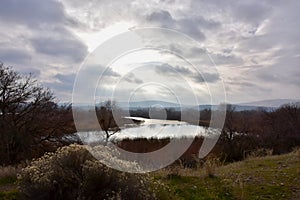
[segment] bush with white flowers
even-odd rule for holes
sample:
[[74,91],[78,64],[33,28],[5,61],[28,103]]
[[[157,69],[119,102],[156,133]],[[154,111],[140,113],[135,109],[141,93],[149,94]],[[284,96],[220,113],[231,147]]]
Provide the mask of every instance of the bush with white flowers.
[[[41,199],[45,200],[49,199],[65,199],[63,200],[74,199],[154,199],[152,192],[148,189],[149,177],[144,174],[132,174],[118,171],[108,167],[92,156],[85,146],[73,144],[59,149],[54,153],[47,153],[42,157],[34,161],[27,167],[23,169],[19,175],[19,185],[22,197],[25,199]],[[109,147],[97,146],[97,153],[102,155],[102,159],[113,159],[113,163],[120,164],[133,165],[130,167],[138,167],[136,163],[121,160],[107,152],[110,151]]]

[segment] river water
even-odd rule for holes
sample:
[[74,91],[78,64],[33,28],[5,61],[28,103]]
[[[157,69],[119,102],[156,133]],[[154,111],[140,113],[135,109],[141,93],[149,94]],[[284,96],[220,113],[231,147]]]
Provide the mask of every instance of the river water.
[[[155,138],[159,139],[166,138],[171,138],[192,137],[201,136],[208,137],[213,136],[220,133],[220,131],[216,129],[208,128],[203,127],[189,124],[188,123],[174,120],[167,120],[149,119],[138,117],[126,117],[127,119],[131,119],[138,123],[127,124],[125,127],[121,128],[121,130],[110,137],[110,140],[121,140],[127,138],[133,139],[138,138]],[[103,141],[105,140],[105,133],[102,131],[90,131],[86,132],[77,132],[76,134],[80,140],[84,143],[91,143]]]

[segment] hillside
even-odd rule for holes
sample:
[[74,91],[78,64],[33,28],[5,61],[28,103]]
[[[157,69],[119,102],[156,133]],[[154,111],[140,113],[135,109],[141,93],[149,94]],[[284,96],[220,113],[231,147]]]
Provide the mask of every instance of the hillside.
[[[160,189],[160,199],[225,199],[243,199],[247,200],[258,199],[289,199],[293,200],[300,199],[300,151],[284,155],[247,159],[247,160],[230,164],[216,168],[215,177],[208,177],[204,169],[198,170],[181,169],[169,171],[165,170],[162,170],[156,174],[156,180],[161,181],[165,189]],[[173,175],[169,175],[171,171]]]
[[[150,173],[153,177],[153,187],[158,199],[172,199],[176,200],[183,199],[199,200],[220,199],[229,200],[234,199],[241,200],[250,200],[255,199],[259,200],[268,199],[284,200],[288,199],[292,200],[296,200],[300,199],[300,150],[288,154],[276,156],[272,156],[251,158],[244,161],[233,163],[215,168],[211,166],[210,168],[190,169],[186,169],[178,167],[169,167],[156,172]],[[0,177],[0,199],[18,199],[18,191],[16,183],[16,178],[8,178]],[[205,169],[209,169],[214,175],[208,177]],[[3,169],[1,174],[3,175]]]

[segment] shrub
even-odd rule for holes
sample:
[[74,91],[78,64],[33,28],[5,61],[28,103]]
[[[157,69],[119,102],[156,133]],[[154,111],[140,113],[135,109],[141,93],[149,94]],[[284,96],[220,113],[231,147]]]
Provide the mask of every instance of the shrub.
[[[31,165],[23,169],[19,177],[19,183],[21,194],[24,199],[66,199],[123,199],[149,199],[154,198],[148,188],[148,178],[144,175],[121,172],[108,167],[94,158],[84,146],[78,145],[71,145],[69,146],[60,148],[54,153],[47,153],[42,157],[32,162]],[[111,155],[107,151],[109,147],[101,147],[103,157]],[[115,157],[105,158],[108,159],[113,159],[116,164],[122,162]],[[131,163],[132,167],[136,167],[136,163]]]

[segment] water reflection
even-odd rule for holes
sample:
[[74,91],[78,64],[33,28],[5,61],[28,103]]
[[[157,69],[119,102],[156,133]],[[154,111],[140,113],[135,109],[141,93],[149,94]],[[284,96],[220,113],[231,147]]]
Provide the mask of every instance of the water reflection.
[[[165,120],[149,119],[138,117],[128,117],[128,119],[134,119],[135,123],[140,125],[129,124],[124,127],[118,132],[112,136],[111,136],[110,140],[121,140],[127,138],[133,139],[136,138],[155,138],[159,139],[166,138],[172,138],[191,137],[200,136],[209,137],[214,135],[219,134],[219,130],[215,129],[209,128],[193,125],[183,122],[172,120]],[[101,131],[91,131],[89,132],[78,132],[77,135],[83,143],[91,143],[103,141],[105,140],[105,133]]]

